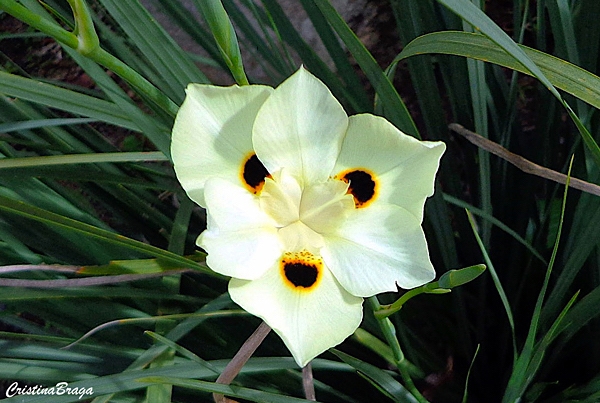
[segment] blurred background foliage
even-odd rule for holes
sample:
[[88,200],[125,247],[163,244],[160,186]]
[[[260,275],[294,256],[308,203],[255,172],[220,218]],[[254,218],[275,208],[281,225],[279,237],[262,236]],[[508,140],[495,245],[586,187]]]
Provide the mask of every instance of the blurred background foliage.
[[[70,47],[68,34],[59,41],[10,16],[16,3],[56,31],[70,32],[76,25],[68,1],[0,0],[0,65],[0,277],[0,397],[11,383],[52,385],[60,381],[94,389],[94,402],[166,402],[211,401],[215,378],[259,322],[236,307],[226,294],[227,280],[208,271],[193,242],[204,226],[204,213],[189,200],[176,181],[168,157],[170,128],[188,82],[229,84],[245,80],[276,86],[302,64],[327,84],[349,113],[380,113],[405,132],[424,139],[445,141],[448,146],[438,177],[437,192],[427,203],[424,223],[432,259],[438,273],[484,262],[489,270],[473,282],[443,295],[419,296],[390,317],[406,359],[399,363],[367,304],[362,328],[344,343],[313,362],[317,400],[331,402],[415,401],[448,402],[600,402],[600,253],[600,198],[571,188],[563,204],[564,186],[524,173],[447,129],[453,121],[540,165],[565,173],[573,155],[572,176],[598,184],[599,93],[600,3],[596,0],[373,0],[336,2],[346,21],[327,0],[302,0],[284,4],[277,0],[150,0],[88,0],[101,47],[114,58],[87,57]],[[230,394],[245,401],[293,402],[302,397],[301,374],[280,340],[271,334],[239,375]],[[77,402],[78,396],[27,396],[6,401]],[[406,370],[423,396],[414,397],[399,369]],[[153,92],[131,80],[130,69],[146,79],[157,91]],[[73,347],[62,349],[100,324],[106,326]],[[541,51],[533,63],[516,43]],[[381,304],[394,302],[400,294],[379,296]],[[176,43],[169,33],[188,39]],[[473,228],[464,209],[474,216]]]

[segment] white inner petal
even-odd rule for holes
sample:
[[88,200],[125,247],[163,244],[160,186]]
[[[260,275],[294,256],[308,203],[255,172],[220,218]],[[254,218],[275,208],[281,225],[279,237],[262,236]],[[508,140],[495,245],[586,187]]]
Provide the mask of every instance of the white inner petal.
[[332,232],[339,226],[341,222],[346,216],[347,211],[354,209],[355,204],[352,195],[346,193],[348,189],[348,184],[340,180],[330,179],[326,182],[323,182],[307,186],[302,193],[299,216],[301,221],[315,231],[321,234]]
[[283,244],[283,249],[286,251],[292,251],[297,252],[303,250],[307,250],[315,255],[319,255],[320,248],[324,246],[323,237],[312,229],[299,220],[287,226],[280,228],[278,234]]
[[274,219],[279,230],[279,235],[284,244],[284,249],[288,251],[299,251],[305,249],[317,255],[323,244],[323,235],[334,231],[339,226],[349,210],[354,209],[353,197],[346,193],[349,185],[339,180],[333,179],[304,186],[293,176],[284,169],[273,174],[271,178],[267,178],[259,197],[261,209]]
[[270,178],[265,178],[265,184],[261,192],[259,200],[261,209],[275,220],[277,227],[285,227],[299,220],[299,207],[302,194],[302,190],[299,184],[293,177],[282,170],[283,171],[279,171]]

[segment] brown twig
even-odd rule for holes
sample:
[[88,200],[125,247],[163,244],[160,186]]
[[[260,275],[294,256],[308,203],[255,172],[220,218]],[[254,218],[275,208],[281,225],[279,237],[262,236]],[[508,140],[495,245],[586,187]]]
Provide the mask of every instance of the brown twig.
[[316,397],[311,363],[309,363],[304,367],[302,369],[303,387],[305,395],[306,400],[312,401],[316,401]]
[[[229,385],[238,374],[244,365],[253,354],[272,329],[263,321],[254,332],[244,343],[240,349],[228,364],[215,382],[224,385]],[[213,398],[216,403],[224,403],[235,402],[221,394],[213,393]]]
[[[478,134],[471,131],[456,123],[451,123],[448,127],[453,131],[464,137],[473,144],[505,160],[524,172],[544,178],[564,185],[567,181],[567,176],[559,172],[543,167],[509,151],[500,145],[485,138]],[[571,177],[569,186],[576,189],[598,196],[600,196],[600,186],[595,184]]]
[[[191,269],[177,269],[168,271],[153,273],[128,274],[67,279],[43,280],[32,280],[20,279],[0,278],[0,286],[15,287],[44,288],[55,288],[74,287],[95,286],[135,281],[178,274],[191,271]],[[4,274],[25,271],[30,271],[37,270],[72,273],[76,273],[82,268],[78,266],[33,265],[12,265],[0,267],[0,274]]]

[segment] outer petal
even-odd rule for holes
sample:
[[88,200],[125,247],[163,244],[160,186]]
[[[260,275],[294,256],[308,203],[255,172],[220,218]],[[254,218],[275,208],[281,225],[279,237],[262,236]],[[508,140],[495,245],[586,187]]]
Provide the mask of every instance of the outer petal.
[[325,181],[331,173],[341,146],[348,122],[347,114],[325,85],[302,67],[298,71],[279,86],[264,104],[257,116],[254,127],[253,136],[254,150],[269,172],[274,172],[282,168],[288,169],[292,175],[302,179],[305,184],[315,181]]
[[272,219],[261,211],[257,198],[243,188],[220,178],[211,178],[206,182],[205,195],[207,205],[208,221],[207,230],[202,233],[196,243],[208,253],[206,260],[208,266],[213,270],[224,275],[245,279],[254,279],[259,277],[282,256],[282,246]]
[[326,267],[323,271],[323,277],[315,290],[310,292],[293,290],[285,284],[277,267],[272,267],[261,279],[250,281],[232,279],[229,284],[229,291],[232,299],[245,310],[263,319],[283,340],[299,366],[303,367],[314,358],[329,348],[341,343],[358,328],[362,319],[362,298],[354,297],[342,289]]
[[422,221],[424,204],[426,198],[432,195],[434,190],[434,182],[440,159],[445,150],[445,144],[441,142],[430,142],[420,141],[403,133],[385,119],[380,117],[368,114],[350,116],[348,131],[343,143],[342,149],[333,172],[337,174],[350,169],[365,168],[374,173],[377,186],[375,198],[370,206],[383,202],[395,204],[405,208]]
[[207,85],[191,84],[186,88],[187,95],[178,113],[173,127],[171,153],[178,179],[192,200],[205,207],[204,184],[209,177],[216,176],[227,179],[233,182],[240,181],[240,171],[249,154],[253,152],[251,135],[253,123],[259,109],[273,90],[269,87],[260,85],[221,87]]
[[408,211],[397,206],[382,204],[355,210],[342,225],[335,234],[324,236],[325,245],[320,251],[325,262],[341,285],[353,295],[365,297],[388,291],[396,291],[397,286],[407,289],[419,286],[434,279],[435,272],[429,258],[426,240],[419,221]]

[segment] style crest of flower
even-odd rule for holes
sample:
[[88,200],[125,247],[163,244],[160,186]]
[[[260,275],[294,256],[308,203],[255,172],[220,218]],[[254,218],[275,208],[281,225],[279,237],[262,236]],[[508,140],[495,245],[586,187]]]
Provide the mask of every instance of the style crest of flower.
[[303,366],[327,349],[340,343],[357,329],[362,319],[362,299],[383,292],[414,288],[432,280],[435,276],[421,225],[425,200],[433,194],[435,176],[445,147],[444,143],[420,141],[404,134],[383,118],[369,114],[360,114],[348,117],[343,108],[323,83],[302,67],[275,89],[260,85],[222,87],[190,83],[173,127],[171,152],[177,177],[191,199],[207,210],[207,229],[199,236],[197,244],[207,252],[206,264],[216,272],[230,277],[229,290],[232,299],[248,312],[261,318],[282,338],[298,364]]

